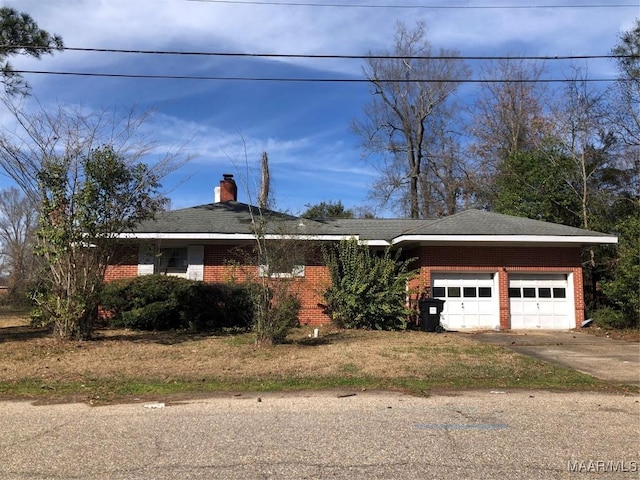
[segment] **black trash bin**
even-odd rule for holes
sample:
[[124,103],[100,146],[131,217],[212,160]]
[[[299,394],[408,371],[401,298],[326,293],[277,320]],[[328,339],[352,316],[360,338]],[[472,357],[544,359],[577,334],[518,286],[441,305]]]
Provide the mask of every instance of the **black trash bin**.
[[420,317],[420,329],[429,332],[437,332],[440,322],[440,315],[443,310],[444,300],[433,298],[424,298],[419,301]]

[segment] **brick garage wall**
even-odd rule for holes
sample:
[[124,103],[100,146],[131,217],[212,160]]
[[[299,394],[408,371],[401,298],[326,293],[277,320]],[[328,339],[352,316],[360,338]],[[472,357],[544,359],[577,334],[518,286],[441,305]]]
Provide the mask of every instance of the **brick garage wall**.
[[573,274],[576,328],[584,321],[584,301],[581,259],[581,249],[577,247],[474,247],[452,246],[423,246],[408,252],[408,257],[417,257],[416,266],[420,272],[418,277],[411,283],[411,288],[421,291],[430,286],[432,272],[480,273],[485,272],[499,273],[499,297],[500,325],[502,329],[510,329],[510,317],[508,287],[510,273],[554,273]]

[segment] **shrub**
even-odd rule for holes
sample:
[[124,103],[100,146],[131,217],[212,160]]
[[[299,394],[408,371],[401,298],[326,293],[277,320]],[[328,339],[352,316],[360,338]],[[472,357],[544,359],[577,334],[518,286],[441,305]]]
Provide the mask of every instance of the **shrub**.
[[249,292],[247,287],[238,285],[212,284],[200,282],[191,282],[180,297],[181,311],[185,321],[190,328],[201,331],[225,328],[235,328],[246,329],[250,328],[253,318],[253,309]]
[[101,306],[110,316],[109,322],[113,326],[144,330],[191,329],[202,331],[213,330],[228,327],[249,328],[253,317],[251,299],[246,287],[221,284],[212,284],[175,277],[156,275],[151,275],[110,282],[104,286],[101,297]]
[[297,296],[290,292],[287,279],[278,279],[271,288],[266,282],[246,284],[251,294],[253,305],[254,316],[252,328],[256,336],[256,344],[265,346],[282,343],[292,328],[299,325],[298,315],[301,307],[301,303]]
[[620,322],[616,321],[617,328],[624,328],[629,327],[636,328],[640,327],[640,296],[639,292],[640,284],[640,216],[637,212],[616,224],[616,229],[619,233],[619,243],[617,257],[614,264],[613,279],[602,281],[602,289],[611,304],[624,316],[624,320]]
[[408,282],[416,273],[409,270],[410,260],[401,260],[401,251],[392,254],[388,247],[380,256],[373,253],[366,245],[362,245],[355,239],[343,240],[336,246],[324,248],[324,257],[331,276],[331,285],[324,293],[326,312],[337,326],[344,328],[355,328],[388,330],[405,329],[407,325],[407,320],[411,312],[405,305],[407,293],[406,289]]
[[593,312],[592,317],[595,324],[604,329],[619,329],[626,328],[631,326],[627,320],[623,312],[610,307],[604,306]]
[[184,327],[180,313],[176,307],[169,302],[164,302],[160,301],[151,303],[142,307],[124,311],[120,317],[119,326],[132,329],[141,330],[156,330],[158,331],[176,329],[180,329]]
[[274,303],[270,311],[270,315],[272,318],[271,324],[274,326],[271,329],[271,335],[274,343],[282,343],[292,328],[299,325],[299,314],[301,307],[301,302],[295,295],[288,293]]

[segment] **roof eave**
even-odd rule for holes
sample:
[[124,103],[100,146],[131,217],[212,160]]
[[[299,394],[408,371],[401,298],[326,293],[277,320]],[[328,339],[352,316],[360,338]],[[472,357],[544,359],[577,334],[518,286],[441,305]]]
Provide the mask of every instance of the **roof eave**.
[[[223,240],[227,241],[250,240],[256,240],[256,236],[252,234],[240,233],[177,233],[155,232],[131,232],[117,235],[115,238],[129,240],[195,240]],[[354,237],[351,235],[322,235],[300,234],[294,235],[270,234],[266,234],[262,237],[266,240],[280,240],[284,239],[297,240],[322,241],[338,241]]]
[[501,245],[544,244],[587,245],[618,244],[618,238],[614,236],[569,236],[547,235],[402,235],[393,239],[392,244],[397,245],[404,243],[456,243],[481,244],[485,245],[494,244]]

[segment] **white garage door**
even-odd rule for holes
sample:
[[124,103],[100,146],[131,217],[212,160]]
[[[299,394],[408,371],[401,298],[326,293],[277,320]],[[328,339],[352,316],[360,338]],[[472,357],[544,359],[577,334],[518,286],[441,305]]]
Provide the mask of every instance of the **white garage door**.
[[510,275],[509,284],[509,291],[511,322],[511,329],[569,329],[575,327],[573,311],[573,295],[566,275]]
[[445,328],[451,330],[462,329],[489,328],[493,329],[499,326],[499,310],[497,280],[497,275],[489,273],[467,274],[453,273],[445,274],[432,274],[432,296],[445,300],[442,316],[442,323]]

